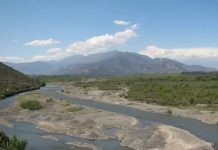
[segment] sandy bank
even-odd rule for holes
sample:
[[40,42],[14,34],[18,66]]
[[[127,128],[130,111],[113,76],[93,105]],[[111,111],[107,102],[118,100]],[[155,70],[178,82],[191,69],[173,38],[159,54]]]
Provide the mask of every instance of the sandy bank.
[[[98,139],[107,139],[116,138],[120,140],[122,145],[138,150],[152,149],[155,150],[175,150],[175,146],[177,150],[204,150],[202,149],[212,150],[213,149],[210,143],[204,141],[192,135],[187,131],[170,126],[156,124],[145,128],[141,128],[138,124],[138,120],[136,118],[111,112],[96,109],[67,103],[66,101],[52,98],[45,94],[35,91],[19,95],[16,102],[12,104],[9,108],[2,110],[3,113],[7,114],[6,118],[12,118],[21,121],[25,121],[33,123],[39,128],[48,132],[64,133],[64,134],[82,138],[95,140]],[[43,105],[43,109],[36,111],[32,111],[20,108],[20,102],[28,100],[37,100]],[[86,148],[96,150],[100,149],[94,145],[89,144],[85,143],[76,143],[67,143],[76,148]],[[110,129],[115,127],[117,131],[113,135],[109,135],[105,133],[105,129]],[[44,138],[54,140],[59,140],[52,136],[48,135],[43,137]],[[115,97],[113,97],[113,102],[118,102]],[[107,97],[106,100],[110,100]]]
[[162,125],[156,125],[154,126],[149,127],[142,129],[138,128],[134,128],[126,130],[122,130],[118,135],[119,139],[122,141],[122,145],[130,147],[137,150],[189,150],[213,150],[212,145],[213,144],[204,141],[194,136],[188,132],[184,130],[170,126]]
[[8,121],[1,117],[0,118],[0,125],[7,126],[5,127],[13,128],[13,125],[8,122]]
[[[120,130],[131,127],[132,126],[136,126],[138,123],[137,119],[132,117],[120,114],[100,110],[68,103],[65,101],[52,98],[44,94],[34,91],[17,96],[17,101],[8,108],[4,110],[7,114],[8,118],[12,118],[21,121],[25,121],[30,122],[34,124],[39,128],[48,132],[63,133],[72,136],[79,137],[87,139],[105,139],[116,138],[113,136],[105,135],[104,130],[110,128],[116,128]],[[37,111],[33,111],[25,109],[20,108],[20,104],[22,101],[37,100],[42,104],[43,108]],[[4,122],[5,125],[8,122]]]
[[67,143],[67,144],[72,146],[74,148],[79,148],[77,149],[82,148],[87,148],[91,150],[103,150],[99,148],[94,145],[87,143],[73,142],[71,143]]
[[169,109],[172,113],[172,115],[179,116],[187,118],[196,119],[209,124],[217,124],[218,122],[218,112],[216,111],[207,111],[195,109],[181,109],[173,107],[156,105],[152,104],[148,104],[143,102],[131,101],[130,101],[123,97],[120,97],[120,95],[125,95],[123,94],[129,90],[124,88],[124,89],[117,91],[105,91],[99,90],[96,88],[84,88],[76,87],[72,84],[74,83],[66,84],[66,83],[62,85],[62,86],[65,92],[62,92],[62,94],[66,94],[66,95],[89,100],[93,100],[120,105],[128,106],[129,107],[136,108],[140,110],[158,113],[162,113],[164,114],[169,112]]

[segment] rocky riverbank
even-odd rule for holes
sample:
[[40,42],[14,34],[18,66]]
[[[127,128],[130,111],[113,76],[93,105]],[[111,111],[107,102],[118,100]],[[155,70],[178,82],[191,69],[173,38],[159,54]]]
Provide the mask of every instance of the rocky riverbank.
[[[120,140],[121,145],[130,147],[130,148],[138,150],[151,149],[156,149],[173,150],[175,147],[179,150],[187,150],[185,149],[196,150],[202,149],[212,150],[212,144],[202,140],[192,135],[187,131],[170,126],[160,124],[156,124],[144,127],[139,126],[139,122],[136,118],[115,113],[69,103],[61,99],[56,99],[49,96],[38,91],[32,91],[17,96],[17,100],[9,107],[0,111],[1,117],[0,123],[4,125],[9,126],[7,122],[8,119],[14,119],[20,121],[30,122],[34,124],[39,128],[48,132],[48,136],[44,136],[43,138],[50,139],[56,141],[59,139],[49,135],[49,133],[62,133],[68,135],[85,139],[98,140],[102,140],[115,139]],[[43,107],[39,110],[29,110],[21,108],[21,103],[25,101],[31,101],[36,99]],[[72,147],[77,147],[99,150],[98,146],[87,143],[77,142],[65,143],[73,146]],[[112,134],[107,134],[105,130],[116,129]],[[67,94],[72,94],[70,89],[66,85],[69,91]]]
[[218,112],[216,111],[212,111],[200,110],[195,108],[187,109],[182,109],[174,107],[168,106],[163,106],[152,104],[148,104],[143,102],[133,101],[129,101],[129,100],[125,98],[120,96],[120,95],[124,95],[127,91],[128,89],[124,88],[120,90],[110,90],[104,91],[93,87],[89,88],[83,88],[74,86],[73,83],[63,83],[62,86],[63,90],[62,94],[66,94],[66,95],[89,100],[94,100],[109,103],[126,106],[139,109],[140,110],[151,112],[166,114],[166,113],[170,113],[171,115],[200,120],[201,121],[205,123],[212,124],[218,124]]

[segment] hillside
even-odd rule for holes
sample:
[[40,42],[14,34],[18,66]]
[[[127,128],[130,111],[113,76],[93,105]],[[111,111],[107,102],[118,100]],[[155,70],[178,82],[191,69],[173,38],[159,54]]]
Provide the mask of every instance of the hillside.
[[5,63],[10,66],[24,73],[29,74],[42,74],[65,75],[123,75],[130,74],[151,73],[178,73],[185,72],[202,71],[204,72],[215,71],[215,69],[205,67],[196,65],[186,65],[181,63],[174,60],[163,58],[157,58],[153,59],[147,56],[142,55],[135,53],[115,51],[111,51],[109,52],[102,53],[87,55],[89,56],[80,56],[82,55],[71,56],[59,61],[43,62],[35,62],[15,64],[11,63]]
[[1,99],[8,96],[16,94],[22,92],[39,88],[42,84],[37,80],[31,78],[15,70],[0,62],[0,99]]

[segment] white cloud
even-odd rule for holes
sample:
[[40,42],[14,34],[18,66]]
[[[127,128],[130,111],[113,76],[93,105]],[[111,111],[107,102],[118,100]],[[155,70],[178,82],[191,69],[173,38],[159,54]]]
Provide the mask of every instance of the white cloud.
[[60,42],[51,38],[50,39],[40,40],[35,40],[25,43],[25,46],[45,46],[52,45],[60,43]]
[[128,40],[137,36],[137,34],[133,29],[127,28],[126,30],[119,32],[116,33],[112,35],[111,34],[107,34],[98,36],[95,36],[90,38],[85,41],[76,42],[72,43],[69,47],[66,48],[66,52],[70,54],[78,54],[87,55],[92,53],[96,53],[104,51],[109,48],[116,45],[125,43]]
[[3,62],[13,62],[17,63],[22,62],[25,60],[19,57],[7,56],[0,56],[0,61]]
[[123,20],[114,20],[114,24],[122,26],[125,26],[130,24],[130,22]]
[[58,60],[62,59],[62,58],[67,56],[67,54],[62,50],[64,49],[58,48],[54,48],[47,50],[47,53],[43,55],[37,55],[32,57],[31,60],[34,61],[47,61],[54,60]]
[[103,52],[116,45],[125,43],[128,40],[137,36],[137,33],[132,29],[127,28],[126,30],[112,34],[108,34],[97,36],[92,37],[84,41],[81,41],[75,42],[71,44],[66,48],[65,49],[57,48],[49,49],[45,55],[38,55],[34,56],[31,58],[33,61],[37,61],[41,60],[45,61],[54,60],[58,60],[68,56],[80,54],[81,55],[87,55],[95,53]]
[[137,24],[133,24],[130,28],[134,30],[137,30],[139,27],[139,23],[135,23]]
[[46,51],[48,52],[46,53],[54,55],[55,54],[59,53],[63,51],[61,48],[53,48]]
[[[96,36],[94,36],[84,41],[78,41],[71,44],[65,48],[56,48],[48,49],[45,54],[40,55],[36,55],[30,58],[31,59],[21,59],[26,62],[33,61],[42,61],[59,60],[63,58],[68,56],[80,54],[81,55],[87,55],[95,53],[103,52],[109,50],[110,50],[114,47],[120,44],[125,44],[128,40],[132,38],[137,37],[137,34],[135,30],[137,28],[131,28],[131,27],[122,31],[112,34],[107,34]],[[31,45],[38,46],[47,45],[53,43],[58,43],[53,41],[56,41],[52,39],[48,39],[50,40],[35,40],[25,44],[27,45]],[[10,61],[13,62],[15,61]]]
[[151,45],[149,46],[148,46],[144,49],[139,52],[140,54],[147,55],[153,58],[157,57],[176,58],[190,58],[195,57],[204,58],[208,58],[217,57],[218,59],[218,48],[181,48],[169,49],[161,48]]

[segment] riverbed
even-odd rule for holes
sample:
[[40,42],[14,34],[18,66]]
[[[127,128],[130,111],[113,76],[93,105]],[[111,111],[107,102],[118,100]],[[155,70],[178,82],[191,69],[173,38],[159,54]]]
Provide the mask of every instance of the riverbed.
[[66,101],[77,104],[96,108],[104,110],[118,113],[127,115],[128,116],[132,116],[138,119],[142,124],[146,125],[154,123],[159,123],[169,125],[183,129],[198,137],[214,144],[214,149],[218,150],[218,126],[213,124],[208,124],[201,122],[201,121],[177,116],[173,116],[165,114],[160,114],[151,112],[147,112],[132,108],[119,105],[112,104],[101,102],[89,100],[89,101],[82,99],[70,97],[63,94],[59,92],[62,86],[58,85],[49,85],[46,87],[41,89],[42,92],[46,92],[48,93],[54,97],[66,100]]
[[[174,126],[188,131],[192,134],[198,137],[214,144],[215,149],[217,149],[218,141],[218,126],[206,124],[196,120],[179,117],[163,114],[159,114],[148,112],[141,111],[136,109],[123,106],[94,101],[89,100],[89,101],[81,99],[71,97],[64,95],[60,93],[60,85],[48,85],[48,86],[41,88],[39,92],[47,93],[53,97],[67,101],[70,103],[78,104],[81,105],[95,108],[107,111],[114,112],[125,115],[134,117],[138,119],[141,127],[144,127],[158,123]],[[4,126],[0,126],[0,128],[10,135],[15,134],[20,137],[28,140],[28,149],[32,150],[37,149],[43,150],[44,149],[73,149],[65,143],[76,142],[80,142],[92,144],[104,150],[116,149],[123,150],[129,150],[130,148],[120,145],[120,141],[115,139],[107,140],[89,140],[71,136],[68,136],[64,134],[52,133],[48,133],[42,130],[36,128],[36,126],[30,123],[24,122],[18,122],[14,120],[9,120],[14,126],[16,128],[9,128]],[[10,97],[0,102],[0,109],[10,106],[15,100],[15,95],[14,97]],[[113,134],[117,129],[111,129],[111,130],[104,131],[109,134]],[[56,138],[57,140],[48,139],[42,138],[49,135]],[[78,149],[84,149],[80,148]],[[84,148],[85,149],[89,148]]]

